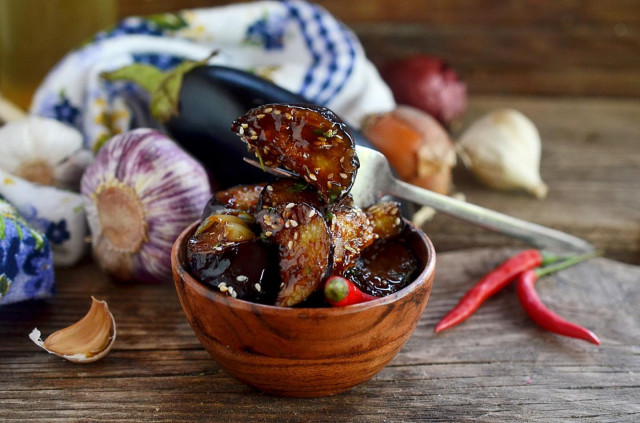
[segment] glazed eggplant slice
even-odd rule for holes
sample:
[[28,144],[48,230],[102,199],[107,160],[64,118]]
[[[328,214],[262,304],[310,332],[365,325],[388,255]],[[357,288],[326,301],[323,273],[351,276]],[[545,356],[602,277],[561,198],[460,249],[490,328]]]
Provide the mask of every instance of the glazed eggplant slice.
[[204,219],[211,214],[215,214],[221,210],[236,210],[236,215],[241,211],[250,216],[255,211],[262,191],[267,183],[260,183],[251,185],[238,185],[228,189],[215,192],[208,202],[205,206],[202,217]]
[[239,185],[225,190],[219,191],[214,194],[215,199],[221,204],[228,208],[239,209],[248,212],[252,212],[256,209],[261,193],[267,183],[258,183],[260,184],[246,185]]
[[382,297],[396,292],[408,285],[415,278],[419,263],[415,255],[408,246],[405,238],[401,235],[384,241],[376,241],[369,248],[365,249],[360,257],[356,261],[356,265],[344,271],[344,276],[349,279],[363,291],[371,295]]
[[264,209],[257,214],[256,219],[262,229],[265,238],[277,245],[279,262],[281,286],[275,302],[276,306],[292,306],[303,301],[319,288],[324,280],[331,273],[332,255],[332,247],[331,236],[324,218],[317,209],[307,203],[288,203],[272,208]]
[[266,185],[260,196],[258,203],[257,210],[261,210],[266,208],[273,207],[283,204],[304,202],[320,210],[322,209],[323,203],[316,189],[311,186],[302,180],[286,179],[280,179]]
[[273,304],[279,289],[279,281],[276,250],[267,247],[259,238],[252,240],[228,244],[218,247],[216,252],[195,252],[190,255],[189,260],[191,271],[201,282],[217,288],[220,292],[231,297],[253,302],[265,304]]
[[351,206],[340,206],[336,207],[331,207],[327,212],[325,216],[327,220],[334,245],[333,262],[333,274],[339,275],[346,269],[354,265],[356,259],[362,252],[366,248],[374,242],[375,238],[372,226],[364,212],[360,208]]
[[384,201],[373,205],[364,211],[372,225],[374,232],[380,240],[388,239],[398,235],[403,231],[405,224],[401,214],[400,208],[401,206],[398,202],[390,201]]
[[355,151],[355,143],[346,125],[335,114],[325,107],[308,105],[289,105],[269,104],[252,109],[246,114],[233,122],[232,129],[249,147],[264,166],[281,167],[294,173],[316,188],[326,203],[335,202],[347,194],[354,182],[359,164]]
[[241,218],[230,214],[209,215],[197,228],[187,245],[187,257],[192,273],[202,282],[217,288],[221,293],[240,299],[272,305],[279,289],[278,269],[276,252],[263,243],[249,228]]

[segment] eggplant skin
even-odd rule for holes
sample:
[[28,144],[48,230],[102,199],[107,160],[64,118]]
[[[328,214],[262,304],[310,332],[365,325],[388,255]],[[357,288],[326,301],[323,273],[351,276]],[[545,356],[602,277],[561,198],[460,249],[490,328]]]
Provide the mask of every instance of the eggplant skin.
[[329,230],[322,214],[314,207],[305,203],[290,203],[273,208],[264,209],[257,214],[256,219],[262,229],[265,238],[278,247],[278,259],[281,283],[279,292],[275,301],[275,306],[293,306],[303,301],[319,288],[326,277],[331,273],[332,265],[333,247]]
[[194,252],[188,255],[191,271],[203,284],[214,287],[224,294],[247,301],[264,304],[273,305],[279,290],[279,271],[277,263],[277,250],[258,239],[247,241],[227,244],[219,252]]
[[[207,168],[213,175],[218,186],[223,189],[240,184],[249,184],[272,180],[268,174],[244,162],[242,157],[253,158],[252,154],[247,152],[246,147],[230,129],[232,122],[253,108],[267,103],[298,104],[311,104],[305,98],[282,88],[265,79],[241,70],[220,66],[207,65],[195,68],[184,75],[178,101],[178,114],[165,123],[168,133]],[[363,135],[351,128],[351,132],[357,144],[373,148]]]

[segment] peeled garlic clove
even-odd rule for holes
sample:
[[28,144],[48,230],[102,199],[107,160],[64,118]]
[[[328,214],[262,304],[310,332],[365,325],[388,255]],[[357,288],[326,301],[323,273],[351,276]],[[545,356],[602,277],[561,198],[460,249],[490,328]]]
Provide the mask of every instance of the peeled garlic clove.
[[539,132],[533,123],[521,113],[512,109],[501,109],[489,113],[472,124],[462,135],[458,141],[458,152],[466,167],[470,169],[477,178],[491,188],[503,190],[513,190],[522,189],[532,194],[538,198],[545,198],[548,188],[541,178],[539,172],[541,149],[541,142]]
[[41,332],[36,328],[29,334],[29,338],[36,344],[50,353],[76,363],[88,363],[96,361],[107,355],[111,349],[116,339],[116,326],[114,317],[110,312],[106,302],[97,300],[92,296],[92,306],[86,315],[79,321],[50,335],[43,343],[41,339]]

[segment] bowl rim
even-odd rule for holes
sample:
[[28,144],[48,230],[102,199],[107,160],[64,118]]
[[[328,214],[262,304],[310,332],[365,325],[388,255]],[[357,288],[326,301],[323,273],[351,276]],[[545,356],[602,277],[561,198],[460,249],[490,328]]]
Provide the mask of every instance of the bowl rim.
[[[286,307],[256,303],[224,295],[212,287],[206,285],[194,277],[179,259],[182,246],[195,230],[200,220],[195,221],[184,229],[174,243],[171,253],[171,263],[173,272],[182,279],[201,295],[206,296],[213,294],[213,301],[226,301],[230,307],[247,311],[258,309],[264,314],[278,313],[279,315],[288,314],[299,316],[310,315],[307,317],[320,317],[326,315],[334,316],[355,314],[369,309],[393,303],[409,295],[428,282],[435,275],[436,259],[436,249],[427,234],[410,221],[403,217],[403,219],[410,229],[419,236],[426,248],[427,258],[424,268],[410,284],[395,293],[366,302],[340,307]],[[177,289],[179,283],[178,278],[174,277]]]

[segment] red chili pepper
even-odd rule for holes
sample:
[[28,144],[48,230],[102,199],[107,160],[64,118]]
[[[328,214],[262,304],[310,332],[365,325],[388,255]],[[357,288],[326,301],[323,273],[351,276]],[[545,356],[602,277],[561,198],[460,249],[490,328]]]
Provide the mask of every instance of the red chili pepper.
[[558,257],[551,255],[542,255],[539,250],[531,249],[523,251],[508,259],[486,275],[471,288],[463,297],[459,302],[436,326],[435,331],[437,333],[456,325],[462,322],[472,315],[479,307],[482,303],[508,285],[517,275],[526,270],[535,268],[543,264],[547,264],[558,260]]
[[540,299],[535,290],[535,284],[539,277],[565,268],[587,258],[594,257],[595,253],[575,257],[552,266],[535,270],[529,270],[521,273],[518,278],[517,283],[517,294],[522,307],[535,322],[546,330],[565,336],[581,339],[600,345],[599,339],[592,331],[564,319],[548,309]]
[[333,276],[328,279],[325,284],[324,290],[326,298],[331,305],[335,307],[341,307],[373,300],[379,298],[363,292],[352,282],[340,276]]

